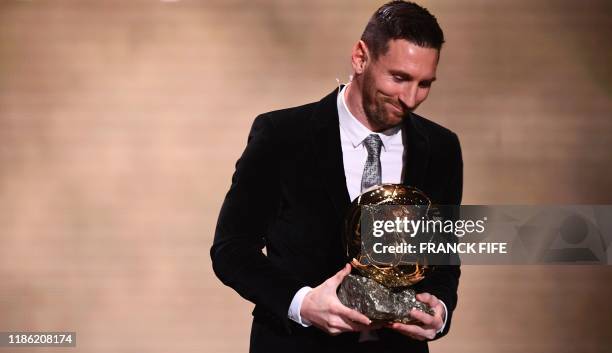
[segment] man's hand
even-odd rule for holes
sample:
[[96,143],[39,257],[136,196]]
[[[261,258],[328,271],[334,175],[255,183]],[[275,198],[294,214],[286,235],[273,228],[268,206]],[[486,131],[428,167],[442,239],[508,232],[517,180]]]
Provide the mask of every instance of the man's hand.
[[343,269],[320,285],[312,290],[305,296],[301,307],[300,314],[302,318],[307,320],[315,326],[332,335],[337,335],[343,332],[360,331],[370,328],[371,320],[364,315],[343,305],[339,300],[336,293],[337,288],[345,277],[351,272],[351,267],[348,263]]
[[429,305],[433,309],[435,313],[433,316],[416,309],[412,309],[410,313],[411,318],[415,319],[421,322],[421,325],[409,325],[398,323],[390,323],[386,326],[414,339],[422,341],[427,340],[432,340],[443,325],[444,319],[446,315],[444,311],[444,307],[441,303],[435,296],[428,293],[420,293],[415,297],[420,301]]

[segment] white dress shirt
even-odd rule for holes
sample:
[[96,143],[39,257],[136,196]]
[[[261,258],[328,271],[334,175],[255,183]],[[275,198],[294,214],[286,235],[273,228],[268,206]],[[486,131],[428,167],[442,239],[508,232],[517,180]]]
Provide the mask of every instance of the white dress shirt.
[[372,132],[360,122],[354,116],[349,110],[345,100],[346,88],[349,86],[344,86],[339,95],[337,100],[340,129],[340,135],[344,167],[347,186],[351,201],[361,195],[361,184],[364,167],[368,156],[367,150],[363,142],[366,137],[372,134],[376,134],[382,139],[382,146],[380,155],[382,183],[402,183],[402,178],[403,156],[404,148],[402,140],[402,132],[400,126],[394,127],[380,133]]
[[[363,125],[350,111],[345,100],[347,84],[340,91],[337,98],[337,105],[339,120],[341,145],[345,175],[349,196],[352,201],[361,194],[361,181],[367,157],[367,151],[363,142],[365,138],[371,134],[379,135],[383,144],[380,155],[382,183],[391,183],[398,184],[403,182],[403,160],[404,148],[403,144],[401,126],[394,127],[379,133],[373,132]],[[300,317],[301,307],[304,297],[313,288],[309,287],[302,287],[295,295],[290,305],[288,314],[289,318],[305,327],[310,327],[310,323]],[[446,324],[446,316],[443,325],[439,332],[443,330]],[[446,312],[446,304],[442,303]]]

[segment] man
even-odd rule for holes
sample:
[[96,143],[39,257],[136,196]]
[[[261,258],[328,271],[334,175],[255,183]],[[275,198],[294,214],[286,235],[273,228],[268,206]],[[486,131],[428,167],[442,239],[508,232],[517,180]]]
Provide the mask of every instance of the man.
[[419,188],[438,204],[460,204],[462,188],[462,161],[458,139],[454,133],[413,113],[426,98],[436,75],[443,34],[435,18],[425,9],[413,3],[394,1],[383,6],[372,16],[360,40],[352,50],[353,79],[349,84],[336,90],[318,102],[264,114],[255,119],[245,151],[237,163],[231,186],[221,209],[211,253],[215,273],[224,283],[255,304],[250,352],[424,352],[428,350],[426,341],[439,338],[448,332],[457,297],[459,267],[453,266],[439,267],[416,287],[419,299],[433,307],[435,316],[413,310],[412,317],[420,321],[421,325],[388,324],[383,327],[373,325],[367,317],[342,305],[336,295],[337,287],[350,270],[341,240],[343,220],[350,202],[368,187],[382,183],[402,183]]

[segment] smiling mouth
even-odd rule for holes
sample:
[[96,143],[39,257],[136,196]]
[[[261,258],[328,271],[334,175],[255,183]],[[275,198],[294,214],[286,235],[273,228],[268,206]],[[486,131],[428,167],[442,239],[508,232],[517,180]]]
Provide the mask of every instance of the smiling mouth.
[[386,103],[391,107],[392,111],[393,111],[399,115],[404,115],[405,113],[403,109],[399,108],[393,104],[391,103]]

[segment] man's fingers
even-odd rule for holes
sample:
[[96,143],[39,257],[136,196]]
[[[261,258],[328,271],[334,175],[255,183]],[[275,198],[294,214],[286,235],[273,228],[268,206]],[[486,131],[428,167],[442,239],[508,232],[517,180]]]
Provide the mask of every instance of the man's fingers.
[[352,330],[352,331],[359,332],[369,329],[369,326],[358,323],[356,322],[350,321],[346,323],[350,326],[351,326]]
[[349,308],[342,305],[342,306],[339,307],[338,311],[340,315],[348,320],[358,323],[362,325],[367,326],[371,324],[371,320],[367,317],[361,313],[355,310]]
[[358,322],[356,322],[346,318],[341,318],[345,323],[346,325],[350,326],[352,331],[362,331],[369,328],[369,326],[367,325],[362,324]]
[[416,295],[416,299],[422,302],[427,304],[431,307],[434,307],[438,305],[439,301],[435,296],[428,293],[420,293]]
[[422,327],[415,325],[407,325],[399,323],[391,323],[388,327],[401,333],[405,335],[413,338],[418,340],[433,339],[435,336],[435,331],[431,329],[423,329]]
[[343,269],[338,272],[332,277],[330,279],[335,288],[337,288],[346,276],[351,273],[351,268],[350,264],[346,264]]
[[434,328],[438,328],[442,325],[441,321],[438,316],[433,316],[416,309],[412,309],[410,312],[410,316],[415,319],[419,321],[424,325],[428,327]]
[[353,328],[343,320],[339,317],[335,316],[331,318],[327,324],[328,325],[327,329],[330,334],[334,334],[344,332],[348,332],[353,331]]
[[362,331],[368,328],[368,325],[363,325],[359,323],[351,321],[350,319],[344,318],[341,316],[333,316],[327,324],[327,332],[333,335],[338,334],[342,332],[347,332]]

